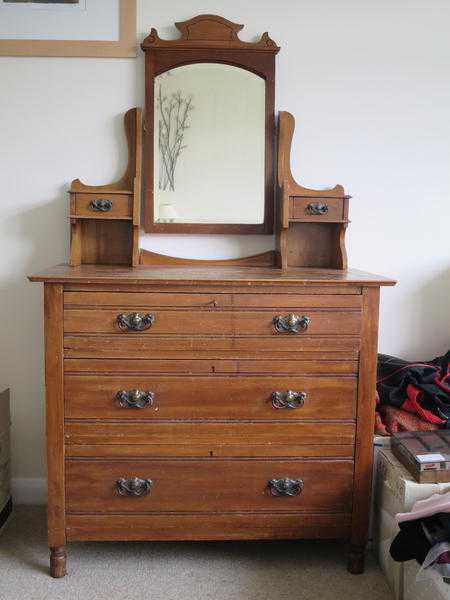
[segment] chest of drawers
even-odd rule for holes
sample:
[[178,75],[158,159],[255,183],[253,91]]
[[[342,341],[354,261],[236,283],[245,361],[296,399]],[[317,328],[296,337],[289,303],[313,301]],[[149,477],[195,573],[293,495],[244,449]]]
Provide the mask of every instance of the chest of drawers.
[[83,265],[75,268],[60,266],[30,279],[45,283],[45,328],[48,462],[48,510],[52,576],[65,575],[66,542],[88,540],[165,540],[339,538],[350,542],[349,570],[361,572],[367,535],[371,479],[379,288],[391,281],[358,272],[299,270],[282,275],[277,269],[227,268],[182,269],[153,267],[119,268]]

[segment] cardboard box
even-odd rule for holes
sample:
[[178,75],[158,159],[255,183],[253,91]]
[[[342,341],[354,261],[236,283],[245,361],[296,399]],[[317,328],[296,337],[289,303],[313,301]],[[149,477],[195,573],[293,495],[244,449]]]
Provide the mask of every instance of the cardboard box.
[[[416,482],[412,476],[389,450],[384,449],[379,452],[377,472],[375,482],[373,531],[373,550],[393,592],[395,600],[428,600],[428,595],[416,597],[412,595],[417,588],[415,581],[415,576],[419,567],[415,561],[410,561],[406,563],[397,563],[390,558],[389,549],[392,541],[398,532],[398,527],[394,516],[400,512],[409,512],[416,500],[428,498],[433,494],[450,491],[450,483],[439,483],[421,484]],[[446,599],[450,599],[450,586],[448,587]],[[430,596],[430,600],[436,598],[440,596]]]

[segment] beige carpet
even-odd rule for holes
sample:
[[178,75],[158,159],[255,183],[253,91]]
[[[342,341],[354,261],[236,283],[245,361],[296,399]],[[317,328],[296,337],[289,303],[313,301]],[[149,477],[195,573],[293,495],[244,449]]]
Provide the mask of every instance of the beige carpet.
[[74,543],[69,545],[68,574],[65,579],[55,580],[48,576],[48,554],[45,536],[45,514],[42,508],[18,507],[11,520],[0,534],[0,600],[237,600],[390,600],[391,596],[382,573],[370,557],[365,575],[352,576],[345,570],[345,555],[342,544],[327,542],[277,542],[117,543]]

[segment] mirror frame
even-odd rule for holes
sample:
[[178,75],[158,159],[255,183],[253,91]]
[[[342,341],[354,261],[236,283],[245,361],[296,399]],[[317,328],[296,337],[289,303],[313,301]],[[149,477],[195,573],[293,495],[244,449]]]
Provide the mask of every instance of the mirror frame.
[[[145,53],[145,107],[144,130],[144,230],[150,233],[203,233],[226,234],[273,234],[274,216],[275,164],[275,122],[274,113],[275,91],[275,56],[280,49],[266,31],[257,42],[242,42],[237,35],[243,26],[214,15],[201,15],[175,25],[182,35],[176,40],[166,40],[160,39],[157,32],[153,27],[141,46]],[[245,69],[265,79],[265,177],[264,220],[262,224],[187,223],[154,223],[154,83],[155,77],[173,68],[196,63],[221,63]]]

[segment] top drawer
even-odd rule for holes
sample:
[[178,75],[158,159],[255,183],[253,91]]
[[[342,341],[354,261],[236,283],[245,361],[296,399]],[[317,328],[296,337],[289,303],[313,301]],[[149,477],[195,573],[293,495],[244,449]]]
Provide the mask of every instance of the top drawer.
[[130,335],[143,335],[242,336],[291,336],[300,337],[306,335],[348,335],[359,336],[361,328],[361,313],[356,311],[332,310],[318,310],[294,309],[287,311],[270,309],[246,311],[216,310],[203,311],[187,310],[153,309],[150,307],[134,311],[117,309],[65,309],[64,314],[64,333],[100,333]]

